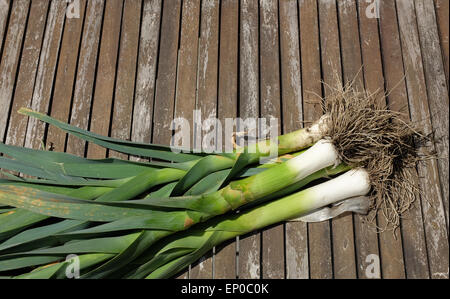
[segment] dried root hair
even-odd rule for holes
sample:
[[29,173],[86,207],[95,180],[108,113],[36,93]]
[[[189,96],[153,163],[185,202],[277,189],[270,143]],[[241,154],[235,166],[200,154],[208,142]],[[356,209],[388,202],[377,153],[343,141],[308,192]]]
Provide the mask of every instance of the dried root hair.
[[[385,102],[385,95],[379,93],[369,94],[365,91],[357,91],[351,82],[341,88],[333,90],[324,102],[324,110],[329,116],[327,137],[335,146],[343,162],[351,166],[363,167],[369,172],[372,188],[371,195],[371,208],[367,218],[369,222],[375,225],[378,231],[394,230],[399,227],[401,218],[411,207],[420,194],[420,192],[414,179],[414,173],[413,169],[418,161],[430,158],[432,154],[424,154],[420,149],[426,142],[430,141],[430,137],[423,134],[411,124],[405,121],[401,113],[390,110],[380,102]],[[386,220],[382,226],[376,226],[376,218],[378,214],[383,214]]]

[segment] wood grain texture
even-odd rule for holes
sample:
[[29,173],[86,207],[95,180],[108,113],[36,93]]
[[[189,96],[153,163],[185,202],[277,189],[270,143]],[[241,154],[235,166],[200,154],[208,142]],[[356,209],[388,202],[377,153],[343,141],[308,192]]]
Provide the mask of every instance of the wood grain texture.
[[153,122],[153,134],[152,139],[153,143],[169,145],[171,137],[170,123],[171,123],[174,113],[175,90],[176,80],[179,29],[180,25],[180,17],[181,5],[180,1],[173,0],[163,1],[161,25],[160,54],[158,58],[158,67],[156,83],[155,101],[154,105],[159,109],[154,113]]
[[[212,0],[204,0],[201,4],[201,25],[199,38],[198,57],[197,82],[197,98],[196,109],[200,110],[201,114],[201,119],[207,127],[203,127],[202,137],[206,134],[210,133],[216,126],[212,123],[210,124],[214,127],[209,127],[207,120],[209,119],[214,120],[217,116],[217,90],[219,43],[219,16],[220,2]],[[211,249],[197,264],[192,265],[190,272],[190,278],[213,278],[213,252]],[[202,144],[204,151],[206,146],[211,147],[211,145]],[[195,144],[195,147],[198,148],[199,144]],[[211,151],[214,149],[215,145],[212,146]]]
[[[322,79],[324,83],[324,90],[323,94],[325,97],[331,92],[331,88],[336,88],[342,85],[342,70],[340,50],[339,30],[336,4],[334,1],[322,0],[318,0],[320,47],[322,70]],[[345,232],[339,231],[340,221],[338,218],[331,221],[332,237],[331,239],[332,247],[333,278],[341,278],[345,277],[346,269],[346,262],[341,253],[343,246],[348,246],[348,242],[345,242],[345,239],[341,239],[340,235]],[[337,228],[338,234],[334,233]]]
[[[196,0],[194,1],[187,1],[183,2],[181,26],[180,42],[178,58],[178,65],[176,91],[175,108],[175,117],[181,117],[189,121],[192,132],[193,124],[193,111],[196,106],[197,84],[198,49],[199,44],[198,35],[199,37],[200,15],[200,0]],[[192,147],[192,139],[190,144]]]
[[[281,133],[281,126],[280,77],[279,52],[279,39],[278,8],[277,1],[271,0],[261,0],[260,3],[260,117],[265,119],[266,124],[269,125],[270,119],[276,119],[278,123],[278,134]],[[273,279],[285,278],[284,224],[278,224],[263,230],[261,235],[262,243],[262,278]]]
[[0,140],[4,141],[7,130],[8,120],[16,77],[24,34],[28,13],[30,5],[30,1],[18,1],[13,3],[11,10],[11,14],[4,42],[2,55],[0,63]]
[[[10,0],[0,0],[0,50],[2,49],[4,37],[5,29],[7,25],[8,16],[11,5],[10,4]],[[1,51],[0,53],[1,55]],[[0,58],[1,60],[1,56]]]
[[[351,41],[347,41],[346,50],[341,49],[341,43],[339,34],[343,31],[338,31],[342,24],[338,21],[338,9],[337,4],[333,1],[323,0],[319,2],[319,17],[320,23],[321,45],[322,71],[325,84],[325,98],[330,91],[328,85],[332,87],[338,87],[342,84],[343,62],[345,55],[347,63],[350,57],[350,53],[344,55],[344,52],[353,50],[350,45]],[[356,277],[356,268],[354,256],[355,252],[354,245],[353,226],[352,215],[347,215],[332,220],[333,266],[333,278],[352,278]],[[339,9],[339,21],[342,20],[341,14],[351,12],[346,10],[346,3],[337,2],[341,5]],[[349,31],[347,38],[355,38]],[[351,28],[347,20],[343,26],[347,26]],[[347,66],[348,72],[354,67]],[[341,63],[341,54],[342,52],[342,66]]]
[[[127,140],[131,140],[131,128],[133,111],[134,93],[136,76],[140,26],[141,18],[141,7],[142,3],[139,1],[130,1],[126,0],[124,4],[121,31],[116,80],[116,87],[114,93],[114,101],[111,124],[111,136],[117,138]],[[108,155],[119,158],[127,159],[128,155],[119,153],[111,150]]]
[[[198,58],[197,81],[197,96],[196,109],[201,110],[201,117],[202,121],[216,118],[217,114],[217,97],[218,59],[219,29],[219,1],[203,0],[201,8],[201,25],[199,39]],[[204,131],[202,136],[208,133],[210,128],[203,127]],[[201,145],[196,143],[196,147]]]
[[[179,47],[178,54],[178,62],[175,97],[175,117],[181,117],[188,120],[191,134],[193,131],[193,112],[196,108],[197,88],[197,77],[199,34],[201,0],[185,1],[184,0],[182,10]],[[177,278],[184,279],[189,277],[189,268],[178,274]],[[193,138],[191,138],[189,146],[193,148]],[[198,274],[198,268],[196,272]]]
[[[279,1],[280,32],[281,88],[283,118],[282,127],[283,132],[291,132],[303,126],[303,110],[302,93],[300,49],[300,42],[299,19],[297,1],[292,0],[288,1]],[[306,224],[301,222],[288,222],[285,224],[286,278],[309,278],[308,232]]]
[[259,16],[258,7],[258,2],[254,0],[245,0],[240,3],[240,72],[240,83],[239,110],[241,118],[252,117],[258,117],[259,115],[259,62],[259,56],[258,37],[259,29],[258,20]]
[[[100,45],[96,79],[92,107],[90,123],[90,131],[101,135],[108,136],[109,134],[111,114],[114,98],[113,99],[116,79],[116,75],[117,59],[119,47],[120,32],[122,17],[123,0],[110,0],[105,3],[105,10]],[[90,158],[104,158],[106,155],[106,149],[94,144],[89,144],[87,155]]]
[[[318,17],[317,1],[311,0],[304,0],[299,1],[300,21],[301,54],[302,68],[302,74],[306,74],[302,77],[304,120],[307,125],[321,117],[322,113],[322,99],[321,72]],[[308,233],[310,260],[310,274],[311,278],[332,278],[333,274],[330,221],[326,221],[319,223],[312,223],[308,224]]]
[[[78,62],[71,113],[70,118],[70,123],[83,129],[88,129],[94,88],[95,77],[99,47],[101,28],[103,19],[104,1],[99,0],[87,1],[86,12]],[[67,152],[80,156],[84,156],[86,143],[84,141],[72,136],[68,136],[67,147]]]
[[[113,98],[115,86],[119,45],[123,6],[123,0],[110,0],[105,2],[104,8],[104,12],[102,29],[98,56],[94,90],[94,94],[92,100],[92,104],[89,128],[90,131],[104,136],[110,136],[110,126],[112,121],[112,115],[111,111],[113,106],[114,98]],[[107,157],[107,151],[106,149],[91,143],[87,143],[87,157],[93,159],[102,159]]]
[[[52,1],[50,5],[39,61],[39,67],[37,72],[31,105],[31,109],[44,113],[48,113],[50,105],[57,63],[66,11],[66,3],[58,1]],[[26,134],[25,147],[32,148],[40,148],[44,140],[45,129],[46,125],[34,118],[29,118]]]
[[334,88],[341,86],[342,82],[342,70],[340,50],[339,29],[338,25],[337,10],[335,1],[325,0],[318,0],[319,12],[319,18],[321,57],[323,80],[325,84],[324,92],[325,96],[331,91],[329,87]]
[[[64,28],[60,49],[58,64],[54,86],[53,99],[50,111],[51,116],[61,121],[68,122],[70,113],[75,80],[80,46],[86,5],[86,0],[80,1],[80,18],[66,18]],[[47,133],[47,144],[52,146],[54,151],[64,151],[65,149],[67,134],[57,128],[50,126]]]
[[[218,118],[224,127],[225,122],[225,118],[237,118],[238,77],[238,40],[239,28],[238,24],[239,10],[239,0],[223,0],[221,3],[221,14],[219,52],[218,113]],[[233,279],[237,277],[237,271],[236,240],[232,240],[215,248],[214,259],[214,270],[213,277],[220,279]],[[223,139],[223,143],[227,140]]]
[[[258,22],[258,2],[254,0],[243,0],[240,3],[240,61],[239,108],[239,116],[243,119],[250,117],[259,117],[259,73]],[[238,277],[251,279],[260,278],[261,274],[260,260],[261,254],[261,241],[259,232],[253,232],[253,233],[240,237],[238,243]]]
[[[386,89],[389,93],[387,100],[390,109],[404,113],[406,120],[409,120],[408,100],[408,96],[404,74],[404,70],[401,45],[397,18],[395,1],[383,1],[380,6],[380,35],[381,47],[383,54],[383,61]],[[407,216],[401,222],[401,232],[405,270],[405,277],[410,278],[428,277],[428,258],[426,254],[426,249],[421,207],[416,203],[415,208],[410,211]],[[383,244],[381,241],[380,246],[381,254],[388,249],[381,247]],[[414,171],[415,180],[418,181],[417,172]],[[386,267],[382,267],[383,272]],[[378,219],[383,221],[383,218]],[[386,237],[386,234],[381,235]]]
[[28,117],[18,114],[17,111],[22,107],[30,107],[32,99],[42,42],[45,29],[45,23],[49,5],[48,1],[43,0],[41,1],[33,1],[30,8],[27,30],[25,34],[24,47],[21,57],[21,61],[18,73],[9,123],[6,139],[6,143],[11,145],[24,146],[25,134],[27,129]]
[[[423,209],[425,233],[427,242],[427,252],[429,259],[430,274],[432,278],[445,278],[449,276],[448,234],[447,235],[445,216],[443,203],[439,180],[438,166],[436,160],[432,159],[418,164],[418,168],[420,187],[423,193],[421,204]],[[432,129],[430,110],[429,111],[427,92],[418,32],[417,23],[414,7],[414,3],[409,1],[397,1],[397,9],[404,61],[410,112],[412,121],[419,124],[423,130],[425,134],[431,133]],[[434,144],[429,144],[427,150],[434,151]]]
[[147,0],[143,2],[143,7],[140,36],[137,77],[136,81],[134,107],[133,111],[131,139],[134,141],[147,142],[151,142],[151,125],[153,117],[153,107],[155,90],[156,74],[156,69],[158,53],[161,13],[161,1]]
[[300,46],[300,40],[299,19],[297,1],[293,0],[280,2],[280,43],[281,73],[282,87],[283,131],[288,132],[303,126],[303,114],[302,91],[301,73]]
[[[358,2],[360,36],[361,38],[361,48],[365,89],[371,94],[375,94],[381,106],[387,106],[384,90],[384,85],[383,66],[381,53],[378,20],[375,18],[367,18],[366,11],[369,7],[370,3],[362,2]],[[359,233],[364,234],[370,234],[370,237],[374,239],[378,237],[379,245],[375,248],[376,242],[365,243],[364,249],[366,255],[371,254],[377,254],[380,258],[381,264],[381,278],[405,278],[401,236],[396,237],[390,232],[382,233],[374,236],[374,227],[364,223],[364,217],[356,217],[357,221],[362,221],[361,225],[365,228]],[[358,258],[359,271],[359,275],[365,277],[365,270],[367,265],[363,255]],[[378,226],[383,227],[388,223],[383,214],[378,214],[377,221]],[[357,248],[360,242],[357,239]]]
[[[376,35],[377,27],[374,27],[373,20],[377,26],[376,19],[369,19],[366,14],[365,8],[358,10],[358,4],[362,6],[366,5],[357,1],[351,2],[349,1],[344,9],[349,12],[341,14],[345,19],[349,30],[351,30],[351,36],[346,37],[341,39],[342,43],[342,49],[347,53],[343,61],[343,66],[345,82],[356,77],[356,88],[362,88],[373,93],[378,90],[382,91],[384,86],[381,75],[381,67],[380,58],[376,58],[378,53]],[[379,251],[378,236],[375,229],[365,222],[365,216],[353,214],[355,237],[355,248],[357,272],[358,278],[366,278],[366,271],[368,264],[365,259],[372,254],[380,256]],[[367,62],[363,60],[363,49],[371,51],[374,53],[366,53]],[[354,60],[350,62],[347,55],[354,55]],[[382,102],[384,97],[379,96],[377,101]],[[355,43],[359,46],[346,46]],[[341,31],[345,34],[346,28]],[[374,29],[370,30],[371,24]]]
[[447,82],[447,88],[449,88],[449,29],[449,1],[443,0],[434,0],[435,10],[438,28],[439,33],[439,37],[444,64],[444,66]]
[[438,164],[439,176],[444,206],[444,211],[446,215],[447,232],[448,228],[449,217],[448,213],[449,209],[449,171],[448,167],[449,163],[449,101],[448,88],[445,76],[444,64],[442,59],[440,59],[441,49],[439,46],[439,37],[436,19],[435,10],[432,1],[419,0],[415,2],[420,44],[422,53],[424,71],[428,97],[428,101],[435,141],[435,145],[439,159],[437,160]]
[[[170,125],[174,116],[175,96],[177,72],[178,53],[179,45],[179,31],[181,27],[180,23],[181,19],[181,1],[163,1],[161,11],[161,20],[159,48],[159,53],[157,69],[154,105],[155,109],[153,117],[153,128],[151,134],[153,143],[169,145],[172,133],[170,129]],[[188,272],[181,272],[177,278],[186,278]],[[142,118],[139,122],[143,124],[142,129],[149,125],[144,123]]]
[[[346,260],[347,270],[340,272],[346,277],[354,277],[365,278],[365,260],[368,255],[373,254],[378,254],[378,243],[377,236],[374,230],[370,230],[367,225],[363,223],[363,218],[359,215],[353,215],[353,225],[351,220],[352,215],[347,215],[338,220],[340,223],[339,227],[336,226],[337,231],[333,228],[333,234],[336,234],[336,239],[341,239],[345,242],[338,247],[340,250],[336,254],[342,255],[343,259]],[[358,23],[358,13],[355,1],[339,1],[339,22],[341,38],[341,49],[344,84],[349,82],[353,82],[353,87],[361,91],[364,89],[364,73],[362,69],[362,61]],[[352,265],[355,261],[351,258],[356,254],[356,274]],[[352,225],[354,228],[354,235],[355,239],[352,243],[351,237]],[[340,238],[341,233],[345,234]],[[364,15],[359,17],[364,19]]]
[[360,41],[358,23],[358,17],[356,5],[356,2],[352,0],[337,1],[340,41],[342,63],[343,79],[343,83],[354,82],[354,87],[360,90],[364,89],[364,84],[362,68],[362,61],[360,47]]

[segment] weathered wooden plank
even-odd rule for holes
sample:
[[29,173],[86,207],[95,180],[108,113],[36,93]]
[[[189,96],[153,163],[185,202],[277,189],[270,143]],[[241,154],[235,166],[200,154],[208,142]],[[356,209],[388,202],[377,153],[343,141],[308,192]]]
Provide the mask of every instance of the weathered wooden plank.
[[[101,37],[97,62],[97,67],[95,79],[94,92],[91,105],[91,112],[89,130],[95,133],[108,136],[112,115],[113,98],[116,75],[121,23],[122,22],[123,0],[110,0],[105,2]],[[87,158],[100,159],[107,157],[107,150],[92,143],[88,143],[87,148]]]
[[[335,1],[325,0],[318,0],[319,12],[320,43],[323,80],[325,84],[335,88],[341,86],[342,82],[342,69],[340,51],[339,31],[336,6]],[[330,92],[330,88],[325,85],[325,96]]]
[[[200,0],[193,1],[187,1],[183,2],[181,26],[180,43],[178,58],[178,63],[175,106],[175,116],[184,118],[189,122],[192,132],[193,126],[193,111],[196,106],[197,67],[198,63],[198,42],[200,19]],[[192,139],[190,145],[192,148]]]
[[[383,68],[381,58],[379,31],[377,18],[369,18],[366,13],[371,4],[367,2],[358,2],[361,43],[362,60],[364,65],[363,70],[365,87],[366,91],[372,94],[378,91],[377,98],[380,105],[384,106],[387,104],[384,95],[384,85]],[[365,248],[365,254],[377,254],[380,259],[381,274],[383,278],[403,278],[405,277],[401,237],[395,238],[392,233],[390,231],[378,234],[379,248],[368,247],[376,244],[370,243]],[[359,277],[366,277],[365,270],[368,265],[365,260],[365,255],[358,257]],[[380,213],[377,218],[378,226],[383,227],[387,224],[386,219],[383,214]],[[362,223],[364,229],[360,234],[373,234],[374,227],[369,227],[368,224]],[[362,217],[357,217],[358,222],[364,220]],[[374,262],[369,259],[369,263]]]
[[[201,119],[204,122],[208,120],[214,121],[217,115],[217,94],[218,62],[219,26],[219,15],[220,3],[217,1],[208,0],[202,1],[201,14],[201,23],[198,52],[197,89],[198,96],[197,97],[196,109],[200,110]],[[202,257],[198,263],[192,266],[189,278],[213,278],[213,251],[210,251],[206,256]],[[215,127],[203,127],[203,134],[207,134]],[[213,151],[217,145],[207,145],[209,149],[203,147],[203,150]],[[200,148],[200,144],[195,144],[194,148]],[[214,126],[214,123],[209,124]],[[204,147],[206,144],[202,144]]]
[[302,93],[301,66],[299,49],[300,49],[298,16],[297,1],[292,0],[280,2],[280,35],[281,67],[283,113],[283,130],[287,132],[295,130],[299,127],[303,126],[303,112]]
[[[100,34],[101,32],[102,19],[104,7],[104,1],[100,0],[88,1],[86,11],[77,71],[70,120],[71,124],[84,129],[88,129],[94,84],[95,81],[96,63],[98,55]],[[84,141],[69,135],[67,143],[67,151],[80,156],[84,156],[86,143]]]
[[316,121],[322,115],[321,82],[320,56],[319,37],[319,28],[318,21],[317,0],[300,0],[299,3],[300,32],[301,56],[302,75],[303,103],[304,119],[305,123],[310,123]]
[[[7,27],[8,16],[10,8],[10,0],[0,0],[0,52],[1,50],[3,45],[4,36],[6,25]],[[1,56],[0,58],[1,60]]]
[[[339,30],[337,6],[335,1],[319,0],[319,19],[320,25],[321,47],[322,71],[325,84],[325,97],[331,91],[328,87],[328,85],[334,88],[338,88],[342,83],[342,71],[339,35],[344,29]],[[332,220],[333,267],[333,278],[341,278],[356,277],[356,272],[352,218],[351,214]],[[340,10],[342,12],[342,5]]]
[[345,0],[341,1],[338,1],[338,11],[339,29],[341,44],[342,67],[343,73],[343,84],[354,81],[354,86],[361,91],[364,87],[363,76],[361,58],[359,32],[358,29],[356,3],[352,0]]
[[[318,22],[317,1],[313,0],[299,0],[300,22],[301,54],[302,66],[302,74],[306,74],[302,77],[304,119],[307,124],[316,120],[322,115],[321,97],[322,96],[321,83],[320,52],[319,43],[319,31]],[[308,229],[310,272],[311,278],[333,278],[330,220],[319,223],[312,223],[308,224]]]
[[[402,54],[397,17],[396,12],[395,1],[390,0],[380,3],[380,37],[384,70],[386,89],[389,93],[387,100],[390,109],[404,113],[406,120],[409,115],[408,102],[408,98],[404,76],[404,71]],[[416,202],[416,208],[412,209],[401,221],[401,228],[405,270],[405,274],[407,278],[425,278],[429,276],[428,271],[428,259],[426,253],[426,248],[421,208]],[[380,250],[382,255],[386,254],[387,248],[381,247],[386,243],[380,242]],[[386,276],[387,267],[382,260],[382,265],[383,277]],[[389,234],[389,233],[380,234],[380,239]],[[417,180],[417,174],[414,170],[415,179]],[[383,218],[378,219],[383,221]],[[396,274],[401,275],[401,272]]]
[[378,19],[367,15],[367,10],[371,8],[371,2],[357,2],[358,6],[359,23],[361,52],[365,90],[370,94],[380,92],[375,96],[380,105],[386,105],[383,89],[384,89],[384,81],[381,57],[381,53],[378,29]]
[[[373,253],[378,254],[378,240],[375,232],[366,229],[367,227],[362,222],[362,216],[358,215],[346,215],[335,222],[339,222],[339,227],[333,227],[333,232],[339,240],[343,241],[337,248],[336,256],[340,255],[347,267],[345,271],[335,272],[348,278],[353,277],[365,277],[364,263],[367,256]],[[362,91],[364,87],[359,32],[358,28],[356,2],[351,0],[338,1],[339,15],[339,21],[341,41],[341,49],[344,84],[352,81],[354,88]],[[356,259],[356,269],[352,268]],[[353,233],[355,238],[352,241]]]
[[[336,2],[327,0],[319,0],[319,17],[320,39],[320,47],[323,79],[325,86],[324,93],[325,97],[331,92],[330,88],[337,88],[341,86],[342,78],[342,71],[340,49],[337,13]],[[335,219],[331,221],[332,235],[333,269],[333,278],[341,278],[346,277],[347,269],[347,263],[340,253],[342,247],[347,247],[348,243],[347,239],[340,237],[346,232],[341,230],[340,226],[343,221],[342,219]],[[354,266],[350,265],[351,269]]]
[[[319,22],[320,48],[321,56],[323,82],[325,83],[324,91],[325,98],[331,91],[331,88],[337,88],[341,86],[342,78],[342,71],[340,49],[339,32],[336,3],[334,1],[322,0],[318,0]],[[333,278],[340,278],[345,277],[342,272],[346,272],[346,262],[340,253],[340,249],[343,246],[348,246],[348,243],[341,239],[342,231],[339,230],[341,219],[336,219],[331,221],[332,235],[332,248]],[[337,229],[338,234],[335,233],[335,229]]]
[[[427,242],[427,251],[429,259],[430,272],[431,278],[444,278],[449,276],[448,236],[445,222],[445,216],[442,195],[439,183],[439,177],[436,160],[432,159],[418,164],[418,169],[420,186],[423,193],[422,204],[426,238]],[[404,62],[411,117],[413,122],[420,124],[425,134],[431,133],[433,129],[431,123],[425,78],[422,61],[422,55],[420,47],[416,17],[414,9],[414,3],[409,1],[397,1],[397,11],[398,15]],[[434,145],[430,144],[428,149],[434,152]]]
[[[50,112],[51,116],[68,123],[70,111],[78,60],[77,60],[79,51],[86,4],[86,0],[80,0],[80,18],[66,18],[59,57],[59,59],[54,86],[53,99]],[[66,142],[66,133],[57,128],[50,126],[47,133],[47,143],[52,145],[54,151],[64,151]]]
[[[45,113],[48,112],[51,99],[60,45],[66,11],[66,3],[59,1],[52,1],[50,5],[45,33],[40,55],[39,64],[33,95],[31,103],[31,109]],[[34,118],[29,118],[26,134],[25,143],[25,147],[34,148],[40,148],[43,141],[44,143],[45,124]]]
[[240,26],[240,59],[241,63],[240,70],[240,97],[239,101],[240,107],[239,111],[242,118],[249,117],[259,117],[259,107],[258,103],[259,93],[258,83],[259,81],[259,72],[258,23],[258,3],[254,0],[241,1]]
[[[95,86],[90,123],[90,131],[105,136],[109,135],[110,122],[114,91],[116,74],[117,58],[119,46],[120,31],[122,16],[123,0],[114,0],[105,2],[105,11],[101,37]],[[88,158],[104,158],[106,155],[106,149],[94,144],[88,144]]]
[[9,24],[4,42],[4,47],[0,64],[0,140],[4,142],[7,126],[8,116],[10,108],[20,56],[22,43],[29,9],[30,5],[30,1],[17,1],[13,3]]
[[[362,64],[361,43],[358,25],[358,16],[356,2],[351,0],[339,2],[339,21],[341,37],[341,47],[344,84],[354,81],[354,87],[359,90],[363,90],[364,86],[364,74],[370,72],[362,70]],[[364,221],[364,216],[358,215],[353,215],[354,226],[355,248],[357,277],[361,278],[365,278],[366,262],[366,257],[373,253],[379,256],[378,245],[378,239],[375,230],[370,228]],[[352,250],[351,245],[346,252],[346,258],[351,261]],[[350,214],[346,223],[347,229],[351,228]],[[365,12],[359,18],[363,20],[367,19]],[[347,275],[354,275],[351,269]],[[376,84],[376,81],[369,84]],[[347,231],[349,237],[350,235]]]
[[[175,117],[185,118],[189,123],[191,134],[194,130],[193,117],[193,112],[196,108],[197,84],[198,49],[199,26],[200,24],[200,0],[193,1],[184,1],[182,9],[180,41],[178,57],[178,63],[175,98]],[[177,279],[185,279],[189,277],[189,269],[178,274]],[[192,149],[193,145],[193,139],[190,135],[189,145]]]
[[[123,11],[122,23],[118,59],[118,65],[114,98],[114,103],[111,124],[111,136],[117,138],[127,140],[131,139],[131,127],[132,121],[134,93],[136,74],[139,39],[139,32],[141,17],[141,7],[142,3],[139,1],[125,1]],[[128,155],[119,153],[111,150],[108,155],[123,159],[127,159]]]
[[135,141],[147,142],[151,142],[151,126],[153,114],[153,105],[156,77],[156,68],[158,52],[161,11],[161,1],[145,0],[143,5],[138,62],[138,68],[136,81],[135,100],[133,114],[131,139]]
[[[259,117],[259,72],[258,25],[258,2],[254,0],[244,0],[240,2],[240,65],[239,100],[239,116],[243,119],[250,117]],[[254,232],[248,235],[240,237],[238,243],[238,278],[258,278],[261,276],[260,261],[260,245],[261,241],[259,232]]]
[[[181,1],[163,1],[161,12],[161,29],[159,45],[159,52],[156,84],[153,123],[152,140],[153,143],[164,144],[169,145],[171,138],[171,123],[174,116],[175,93],[176,87],[177,66],[179,39],[181,5]],[[186,278],[187,272],[182,272],[176,277],[181,278]]]
[[[281,80],[282,109],[283,113],[283,132],[291,132],[303,126],[303,114],[302,89],[300,59],[299,25],[297,1],[291,0],[279,2],[280,36]],[[307,224],[300,222],[286,222],[285,227],[286,265],[286,278],[309,278],[308,240]]]
[[278,9],[277,2],[272,0],[260,0],[260,76],[261,88],[260,101],[261,117],[268,118],[281,118],[280,107],[280,71],[279,60]]
[[[201,22],[198,53],[197,98],[196,109],[201,110],[201,117],[202,121],[209,119],[215,119],[217,115],[217,93],[218,61],[219,26],[219,1],[205,0],[202,1],[201,14]],[[203,133],[205,133],[209,133],[209,129]],[[200,146],[200,144],[196,144],[196,146]]]
[[[217,116],[217,84],[218,72],[219,18],[220,2],[212,0],[203,0],[201,6],[201,22],[198,53],[197,88],[197,98],[196,109],[200,110],[202,121],[206,124],[207,119],[215,120]],[[189,278],[213,278],[213,254],[211,250],[206,256],[201,258],[199,262],[191,267]],[[215,128],[214,122],[210,124],[214,127],[204,127],[203,134],[207,134]],[[216,145],[209,145],[211,152]],[[195,148],[199,148],[199,144],[195,144]]]
[[[218,117],[223,127],[225,124],[225,118],[237,118],[238,74],[238,54],[239,14],[239,4],[238,0],[223,0],[221,3],[221,14],[220,35],[219,52],[220,50],[219,65],[218,108]],[[234,240],[226,244],[215,247],[214,262],[214,271],[213,278],[233,279],[237,277],[236,250],[236,241]],[[223,139],[223,143],[227,140]]]
[[181,3],[178,0],[163,1],[161,25],[160,55],[158,62],[158,68],[156,84],[155,105],[157,108],[154,113],[152,139],[154,143],[161,144],[170,144],[171,134],[170,126],[173,116],[175,96],[176,74],[178,47],[178,39],[179,35]]
[[17,111],[22,107],[29,107],[31,103],[38,65],[45,25],[49,2],[45,0],[40,1],[32,1],[30,9],[27,30],[25,37],[23,49],[14,95],[10,116],[8,128],[8,132],[6,138],[6,143],[11,145],[22,146],[24,145],[25,134],[27,129],[28,117],[18,114]]
[[[280,80],[278,18],[278,8],[277,1],[271,0],[261,0],[260,3],[260,103],[260,116],[266,119],[266,124],[269,125],[269,119],[276,118],[281,126]],[[262,231],[262,246],[261,250],[262,258],[262,278],[285,278],[284,251],[284,224],[278,224],[266,229]],[[279,125],[278,134],[282,133]]]
[[450,84],[449,81],[449,59],[450,61],[449,54],[449,1],[443,0],[434,0],[439,34],[440,42],[442,50],[442,54],[444,62],[444,66],[447,82],[448,89]]
[[418,27],[423,60],[423,64],[428,94],[429,104],[437,154],[441,158],[437,160],[439,168],[439,176],[444,205],[444,210],[446,217],[447,231],[449,218],[448,212],[449,210],[449,172],[448,168],[449,162],[449,130],[449,101],[448,88],[445,76],[444,65],[442,59],[440,59],[441,49],[439,46],[439,37],[434,7],[432,1],[419,0],[415,2]]

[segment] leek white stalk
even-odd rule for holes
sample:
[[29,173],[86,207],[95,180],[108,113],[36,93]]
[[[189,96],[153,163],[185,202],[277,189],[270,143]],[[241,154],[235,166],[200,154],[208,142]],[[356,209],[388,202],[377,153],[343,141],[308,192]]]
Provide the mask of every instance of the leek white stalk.
[[[294,218],[320,208],[340,201],[349,198],[367,195],[371,189],[371,185],[368,172],[364,168],[351,169],[345,173],[325,182],[293,194],[277,200],[266,203],[236,216],[229,221],[239,223],[239,225],[234,228],[238,231],[245,227],[248,232],[268,226],[278,222]],[[220,222],[211,226],[217,228],[229,229],[228,224],[223,224]]]
[[298,173],[294,180],[300,180],[316,171],[326,167],[339,165],[340,163],[339,157],[334,145],[330,142],[326,140],[321,139],[308,150],[301,155],[289,160],[286,164],[293,172]]
[[368,172],[362,168],[350,170],[343,174],[333,179],[321,184],[315,186],[308,189],[307,195],[301,202],[306,206],[308,210],[313,210],[335,203],[344,199],[366,195],[370,190],[371,186]]

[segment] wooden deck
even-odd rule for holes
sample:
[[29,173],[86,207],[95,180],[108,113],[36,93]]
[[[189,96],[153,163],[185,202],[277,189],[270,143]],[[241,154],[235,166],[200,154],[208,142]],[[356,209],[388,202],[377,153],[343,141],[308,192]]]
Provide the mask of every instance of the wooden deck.
[[107,153],[104,149],[73,138],[17,114],[19,108],[25,106],[47,113],[59,119],[98,133],[131,140],[168,144],[171,136],[169,125],[173,117],[181,116],[191,120],[193,109],[201,109],[202,117],[215,116],[222,120],[228,117],[275,117],[279,119],[281,132],[289,132],[320,116],[320,103],[314,94],[327,95],[321,81],[331,85],[338,84],[335,75],[344,82],[356,78],[356,84],[370,91],[381,89],[392,90],[387,100],[391,108],[405,112],[427,132],[434,131],[437,138],[435,148],[441,158],[418,165],[415,177],[424,194],[416,208],[403,220],[397,239],[391,233],[377,234],[367,228],[359,215],[349,215],[330,221],[314,224],[288,222],[248,235],[215,250],[179,277],[189,278],[366,278],[366,268],[373,263],[370,254],[379,256],[382,278],[449,278],[448,213],[449,209],[448,170],[449,2],[445,0],[380,0],[379,18],[367,18],[366,9],[371,4],[361,0],[260,0],[164,0],[79,0],[80,17],[66,18],[67,3],[62,0],[0,0],[0,140],[9,144],[39,148],[42,139],[56,150],[96,158],[104,157]]

